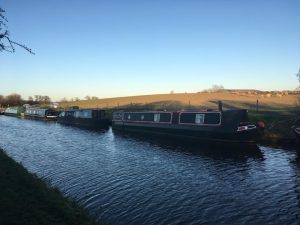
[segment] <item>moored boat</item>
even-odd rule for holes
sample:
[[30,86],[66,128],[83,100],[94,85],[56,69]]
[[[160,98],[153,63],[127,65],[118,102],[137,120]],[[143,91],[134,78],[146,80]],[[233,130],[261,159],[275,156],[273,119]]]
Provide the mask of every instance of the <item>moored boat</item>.
[[257,124],[253,124],[249,122],[247,110],[239,109],[241,110],[236,110],[216,111],[212,110],[196,111],[178,111],[174,112],[168,111],[137,111],[133,112],[127,111],[117,111],[113,113],[113,119],[112,124],[113,128],[117,130],[141,132],[175,137],[193,139],[199,141],[208,141],[237,142],[256,142],[261,137],[264,127],[263,121]]
[[60,123],[64,124],[77,126],[95,129],[103,129],[108,128],[108,127],[110,123],[109,119],[106,117],[106,113],[105,110],[95,109],[69,109],[71,110],[67,110],[61,111],[58,117],[57,121]]
[[44,120],[56,120],[59,113],[60,112],[50,109],[46,108],[32,107],[27,107],[25,112],[24,114],[25,118],[39,119]]
[[4,112],[4,115],[10,116],[14,116],[17,117],[21,116],[21,114],[25,112],[25,107],[21,106],[17,107],[6,108]]

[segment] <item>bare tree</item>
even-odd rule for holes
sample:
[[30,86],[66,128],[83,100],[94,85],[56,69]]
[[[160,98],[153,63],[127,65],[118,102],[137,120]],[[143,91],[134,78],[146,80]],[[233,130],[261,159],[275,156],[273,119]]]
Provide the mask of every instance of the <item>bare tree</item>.
[[21,105],[23,102],[21,95],[17,94],[13,93],[15,94],[11,94],[7,96],[6,97],[6,101],[8,105],[13,106]]
[[214,85],[211,87],[211,91],[215,92],[224,90],[224,86],[222,85]]
[[59,101],[62,102],[68,102],[68,99],[65,97],[64,97]]
[[4,15],[5,12],[6,11],[1,8],[0,9],[0,52],[4,51],[11,52],[15,52],[15,46],[18,46],[28,51],[29,53],[34,54],[35,54],[32,50],[25,45],[14,41],[11,39],[7,24],[8,20]]
[[33,104],[34,102],[34,100],[32,96],[29,96],[27,102],[29,104]]
[[299,71],[296,75],[298,78],[300,84],[300,68]]
[[34,99],[35,97],[34,101],[41,104],[49,104],[51,101],[50,97],[45,95],[46,96],[40,95],[34,95]]

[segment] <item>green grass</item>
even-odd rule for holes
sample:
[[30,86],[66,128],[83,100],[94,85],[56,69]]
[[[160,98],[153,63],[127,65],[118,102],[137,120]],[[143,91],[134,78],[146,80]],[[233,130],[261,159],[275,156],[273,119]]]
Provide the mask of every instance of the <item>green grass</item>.
[[284,109],[276,109],[259,111],[257,114],[254,110],[249,112],[249,116],[250,120],[254,122],[261,121],[265,122],[266,126],[264,139],[266,140],[271,139],[275,140],[276,139],[280,140],[287,139],[295,139],[295,136],[292,130],[292,126],[299,123],[300,115],[298,109],[294,108],[288,108]]
[[92,219],[87,216],[86,212],[82,209],[74,202],[62,196],[62,194],[56,189],[48,187],[46,183],[34,175],[30,174],[23,166],[17,163],[6,155],[4,151],[0,149],[0,225],[19,225],[23,224],[30,225],[63,225],[96,224]]

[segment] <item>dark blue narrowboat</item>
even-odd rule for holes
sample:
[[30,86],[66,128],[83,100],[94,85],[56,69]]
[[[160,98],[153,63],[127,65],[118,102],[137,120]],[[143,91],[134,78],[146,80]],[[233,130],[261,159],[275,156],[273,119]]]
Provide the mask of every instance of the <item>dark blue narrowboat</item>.
[[58,117],[58,122],[63,124],[83,127],[95,129],[104,129],[108,128],[110,124],[110,120],[106,117],[106,113],[105,110],[95,109],[69,109],[71,110],[67,110],[61,111]]
[[247,110],[240,109],[242,110],[237,110],[215,111],[211,110],[203,111],[179,111],[175,112],[165,111],[138,111],[134,112],[126,111],[117,111],[113,113],[112,127],[117,130],[143,132],[175,137],[206,141],[238,142],[255,142],[262,136],[264,125],[261,121],[259,124],[253,124],[249,122]]
[[35,119],[48,120],[56,120],[59,113],[60,112],[50,109],[43,108],[31,107],[27,107],[25,112],[24,115],[25,118]]

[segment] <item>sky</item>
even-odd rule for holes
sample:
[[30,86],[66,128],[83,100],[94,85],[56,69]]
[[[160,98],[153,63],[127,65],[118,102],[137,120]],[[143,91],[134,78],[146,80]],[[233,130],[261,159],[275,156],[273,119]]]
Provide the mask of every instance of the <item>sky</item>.
[[163,93],[196,92],[209,88],[215,84],[234,89],[293,90],[299,85],[296,75],[300,67],[300,0],[253,0],[249,1],[233,0],[113,0],[106,1],[96,0],[53,0],[49,1],[31,0],[24,1],[10,0],[0,0],[0,7],[6,10],[9,31],[12,39],[30,47],[36,54],[32,55],[20,48],[16,48],[16,53],[0,52],[0,94],[20,93],[26,100],[28,96],[39,95],[48,95],[54,100],[75,97],[96,96],[100,98]]

